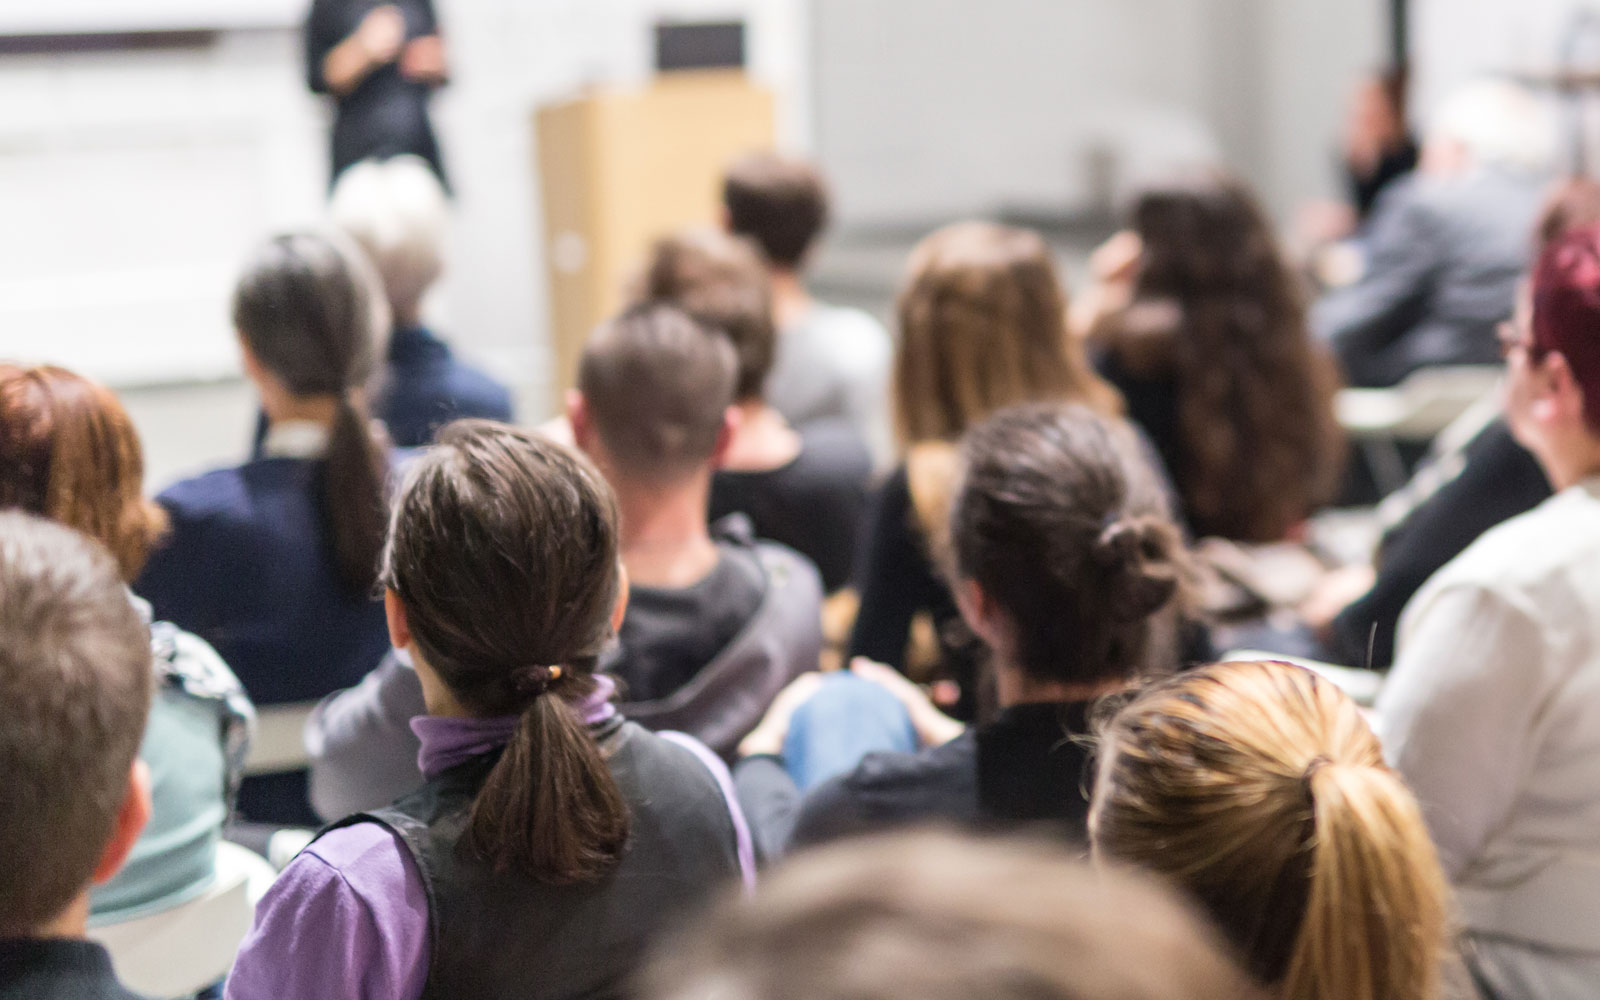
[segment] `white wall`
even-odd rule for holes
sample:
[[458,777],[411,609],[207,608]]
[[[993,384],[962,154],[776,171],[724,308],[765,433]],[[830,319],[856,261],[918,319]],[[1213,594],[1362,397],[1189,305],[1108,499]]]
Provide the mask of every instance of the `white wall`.
[[1093,198],[1087,163],[1094,149],[1111,149],[1125,187],[1173,165],[1222,158],[1255,181],[1281,216],[1300,198],[1333,191],[1332,156],[1343,102],[1354,76],[1380,59],[1384,0],[983,0],[816,0],[817,141],[819,154],[832,174],[845,223],[929,221],[1011,205],[1071,209]]
[[[117,384],[213,377],[237,372],[225,303],[239,262],[254,242],[275,229],[317,221],[326,181],[326,108],[305,90],[296,18],[305,1],[250,0],[251,8],[294,7],[278,26],[222,31],[214,47],[57,55],[0,55],[0,313],[0,357],[61,362]],[[459,195],[454,265],[436,305],[456,343],[515,382],[543,386],[546,334],[531,116],[539,102],[567,96],[584,83],[644,80],[652,54],[650,26],[660,17],[747,17],[753,71],[780,93],[780,128],[788,144],[805,148],[809,131],[806,24],[801,0],[436,0],[454,60],[455,80],[435,102],[435,118]],[[22,0],[0,0],[0,26],[20,16]],[[85,30],[125,25],[79,19],[69,22]],[[74,0],[84,11],[101,0]]]

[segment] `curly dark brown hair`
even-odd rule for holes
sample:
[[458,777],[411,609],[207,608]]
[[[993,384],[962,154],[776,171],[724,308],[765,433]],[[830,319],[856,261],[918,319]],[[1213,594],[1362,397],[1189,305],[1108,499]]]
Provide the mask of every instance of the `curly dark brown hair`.
[[1264,213],[1242,184],[1224,175],[1204,171],[1145,190],[1134,207],[1132,223],[1144,246],[1130,306],[1094,334],[1121,367],[1136,377],[1170,381],[1175,392],[1179,451],[1171,470],[1194,532],[1248,542],[1279,541],[1335,491],[1343,464],[1344,440],[1333,409],[1339,379],[1335,362],[1308,331],[1302,292]]

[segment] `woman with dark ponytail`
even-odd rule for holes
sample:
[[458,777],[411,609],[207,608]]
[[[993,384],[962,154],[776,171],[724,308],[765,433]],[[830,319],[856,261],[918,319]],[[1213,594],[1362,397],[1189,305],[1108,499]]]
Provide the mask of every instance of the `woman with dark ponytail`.
[[[258,390],[268,429],[258,456],[252,461],[177,483],[158,497],[172,524],[166,542],[155,550],[135,586],[154,606],[155,614],[207,639],[234,669],[255,702],[263,707],[311,701],[356,683],[381,660],[389,645],[374,587],[387,517],[388,448],[373,436],[364,397],[387,312],[370,267],[355,249],[334,238],[304,232],[276,237],[259,247],[234,291],[233,316],[246,372]],[[303,771],[248,779],[239,804],[246,818],[266,822],[316,824],[306,802]]]
[[352,816],[326,832],[287,868],[262,903],[227,986],[231,1000],[481,998],[618,996],[654,933],[688,904],[748,868],[749,848],[722,763],[689,739],[652,734],[616,714],[611,681],[593,672],[626,607],[626,584],[619,565],[616,502],[600,474],[582,457],[546,440],[491,422],[465,421],[449,425],[409,472],[396,503],[381,575],[390,636],[416,667],[429,714],[412,722],[420,739],[424,787],[380,811]]
[[[741,747],[740,790],[764,853],[872,829],[939,820],[989,829],[1039,824],[1072,841],[1085,839],[1088,758],[1084,743],[1093,706],[1102,696],[1124,690],[1146,669],[1175,669],[1175,611],[1182,602],[1187,575],[1180,535],[1166,512],[1166,498],[1131,428],[1074,404],[1031,404],[1002,410],[969,431],[963,440],[949,532],[945,572],[962,616],[988,650],[996,681],[998,717],[966,731],[933,708],[917,687],[887,666],[857,659],[849,676],[797,681]],[[816,784],[815,750],[858,737],[866,699],[873,680],[899,698],[920,751],[870,754],[854,769]],[[794,803],[794,786],[814,782],[802,802]],[[809,701],[795,695],[802,683],[817,687]]]

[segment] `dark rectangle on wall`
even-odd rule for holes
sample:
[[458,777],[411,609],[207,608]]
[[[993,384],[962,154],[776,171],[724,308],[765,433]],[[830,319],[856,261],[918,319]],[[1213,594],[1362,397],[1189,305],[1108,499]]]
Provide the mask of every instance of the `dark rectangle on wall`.
[[664,23],[656,25],[656,69],[661,72],[683,70],[741,68],[745,66],[745,24],[741,21],[722,22]]
[[203,48],[214,44],[219,33],[212,30],[191,30],[169,31],[47,34],[0,35],[0,56],[81,53]]

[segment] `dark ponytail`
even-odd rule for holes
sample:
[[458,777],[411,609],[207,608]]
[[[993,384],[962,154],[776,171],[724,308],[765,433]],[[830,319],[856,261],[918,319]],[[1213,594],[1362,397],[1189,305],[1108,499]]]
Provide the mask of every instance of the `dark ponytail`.
[[1077,405],[1033,404],[1004,409],[972,429],[964,439],[961,481],[951,518],[951,547],[954,576],[975,581],[1013,621],[1020,668],[1040,679],[1083,685],[1128,678],[1151,665],[1146,655],[1183,596],[1187,573],[1182,543],[1130,428]]
[[620,857],[630,832],[627,806],[591,733],[572,705],[596,692],[595,665],[611,634],[610,623],[619,592],[617,513],[611,490],[588,460],[543,438],[487,421],[460,421],[441,430],[436,443],[412,468],[398,500],[384,561],[383,584],[399,596],[418,650],[463,706],[480,717],[519,715],[517,728],[473,804],[467,842],[498,871],[515,870],[551,883],[589,882],[604,875]]
[[335,237],[303,233],[278,236],[262,246],[238,283],[234,299],[234,324],[255,358],[298,397],[333,397],[338,404],[324,462],[323,491],[335,561],[342,577],[354,592],[368,593],[374,585],[386,527],[385,486],[389,472],[385,448],[373,437],[362,391],[374,368],[376,344],[388,319],[374,276],[358,250]]

